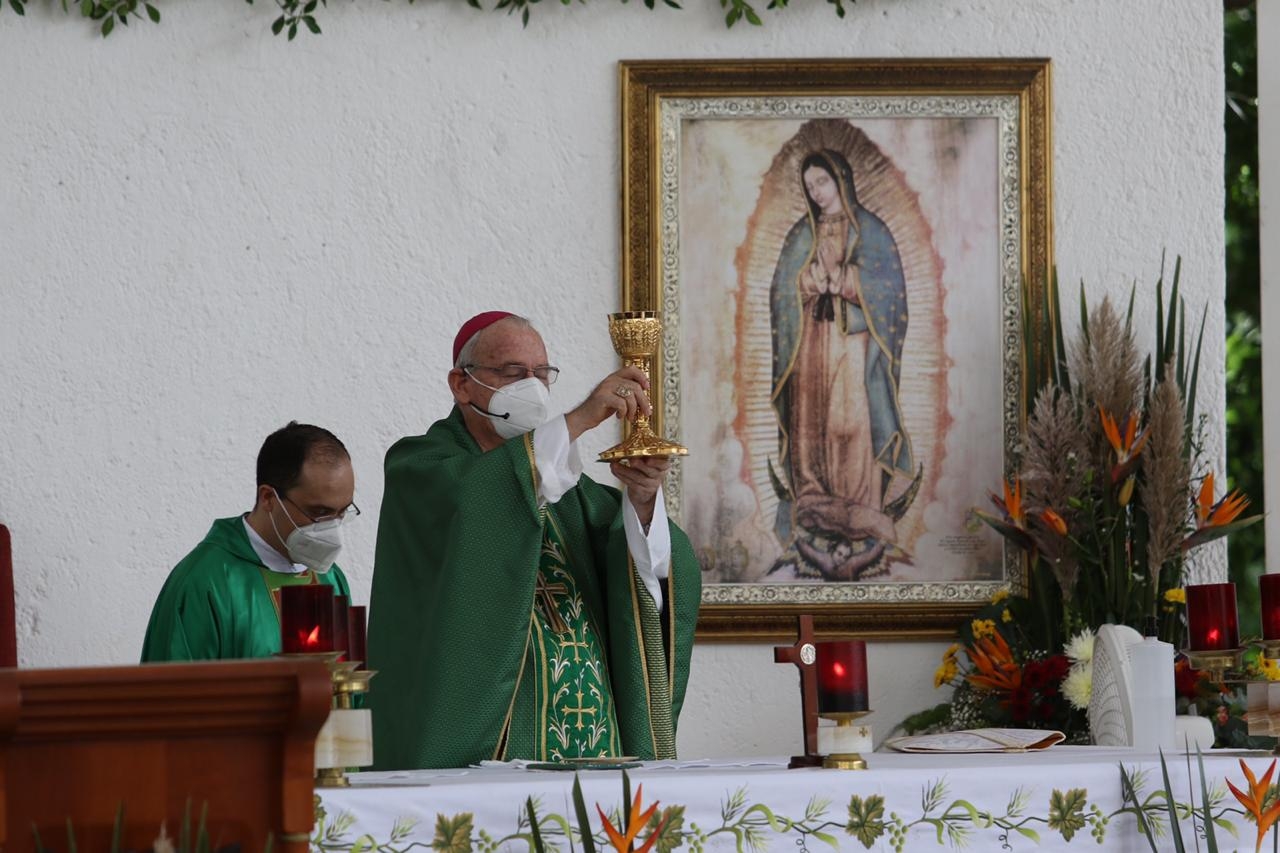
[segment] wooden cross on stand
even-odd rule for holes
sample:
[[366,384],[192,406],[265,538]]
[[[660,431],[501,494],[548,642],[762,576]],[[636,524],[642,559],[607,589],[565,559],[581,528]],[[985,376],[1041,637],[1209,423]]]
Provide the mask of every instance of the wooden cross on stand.
[[564,634],[569,632],[569,628],[559,613],[556,598],[557,594],[567,594],[568,588],[562,583],[551,584],[547,583],[542,574],[538,573],[535,585],[535,593],[538,608],[542,613],[552,629],[558,634]]
[[775,663],[792,663],[800,670],[804,739],[804,754],[792,757],[789,768],[822,766],[823,757],[819,754],[817,734],[818,725],[817,696],[816,649],[813,636],[813,616],[801,614],[798,618],[798,639],[792,646],[774,646]]

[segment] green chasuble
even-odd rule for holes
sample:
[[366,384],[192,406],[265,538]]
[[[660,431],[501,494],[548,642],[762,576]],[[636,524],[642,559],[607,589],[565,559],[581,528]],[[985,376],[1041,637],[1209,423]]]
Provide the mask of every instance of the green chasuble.
[[435,423],[425,435],[401,439],[388,452],[373,581],[368,645],[371,668],[379,672],[370,685],[377,769],[465,766],[486,759],[632,755],[647,759],[674,757],[675,725],[684,697],[701,587],[700,570],[687,537],[673,523],[665,637],[655,605],[630,559],[623,527],[621,493],[583,476],[555,505],[540,507],[531,434],[515,438],[488,452],[480,452],[456,406],[447,419]]
[[241,516],[216,520],[203,541],[172,570],[155,603],[145,637],[141,662],[255,658],[268,657],[281,650],[278,598],[273,591],[286,584],[326,583],[334,587],[335,594],[349,595],[347,580],[336,564],[322,576],[309,570],[295,575],[273,572],[263,565],[251,544]]

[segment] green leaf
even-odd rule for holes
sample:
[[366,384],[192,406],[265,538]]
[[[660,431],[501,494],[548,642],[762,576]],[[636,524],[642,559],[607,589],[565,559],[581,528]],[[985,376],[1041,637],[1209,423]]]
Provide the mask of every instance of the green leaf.
[[575,773],[572,796],[582,842],[584,853],[596,853],[590,819],[577,773]]
[[1040,843],[1040,836],[1036,831],[1027,827],[1017,826],[1013,828],[1022,835],[1038,844]]
[[1196,748],[1203,808],[1202,819],[1208,853],[1218,853],[1216,834],[1213,823],[1210,798],[1207,786],[1202,754],[1198,744]]
[[94,4],[93,0],[82,0],[79,7],[82,17],[92,17],[94,10]]
[[528,796],[526,802],[526,808],[531,830],[531,849],[536,853],[545,853],[545,846],[542,840],[537,816],[532,796]]
[[121,801],[118,806],[112,832],[111,853],[120,853],[122,848],[121,843],[121,837],[124,825],[125,809],[123,801]]
[[748,5],[744,7],[745,15],[749,23],[755,26],[761,26],[762,22],[752,6]]
[[681,829],[684,823],[685,805],[668,807],[654,814],[650,819],[647,828],[650,834],[662,827],[655,843],[655,849],[660,853],[670,853],[680,847],[683,842]]
[[884,834],[886,828],[884,820],[885,806],[884,798],[879,795],[870,795],[864,801],[861,796],[853,795],[848,806],[848,821],[845,827],[846,833],[855,837],[869,850],[879,837]]
[[[473,815],[469,813],[459,813],[448,819],[442,814],[438,814],[433,841],[430,848],[441,853],[471,853],[472,846],[471,837],[473,825]],[[530,800],[529,809],[532,817],[532,804]]]
[[321,30],[318,24],[311,15],[306,15],[302,19],[312,33],[317,35],[321,33]]
[[146,3],[145,6],[148,16],[152,22],[157,24],[160,23],[161,17],[161,13],[156,7],[149,3]]
[[1076,832],[1085,827],[1084,807],[1087,800],[1087,790],[1079,788],[1069,789],[1065,794],[1055,788],[1051,795],[1048,819],[1047,823],[1050,828],[1059,831],[1065,841],[1070,842]]
[[115,20],[113,17],[107,17],[101,26],[101,35],[105,38],[114,30]]
[[291,41],[296,37],[298,24],[296,18],[289,26],[287,35],[287,39]]
[[15,13],[21,16],[25,16],[25,0],[10,0],[11,7]]
[[1177,853],[1185,853],[1185,846],[1181,831],[1181,826],[1178,820],[1176,809],[1175,797],[1168,773],[1166,761],[1161,750],[1160,761],[1164,784],[1164,796],[1169,816],[1171,833]]
[[279,35],[285,24],[285,19],[283,15],[275,20],[271,26],[272,35]]
[[811,833],[813,837],[825,843],[837,851],[839,850],[839,841],[835,836],[815,830]]

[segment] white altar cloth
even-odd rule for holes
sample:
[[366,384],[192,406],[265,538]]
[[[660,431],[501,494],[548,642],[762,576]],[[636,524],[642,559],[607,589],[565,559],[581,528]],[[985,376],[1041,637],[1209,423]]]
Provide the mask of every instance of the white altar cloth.
[[[661,849],[718,851],[764,849],[791,851],[844,850],[908,851],[954,849],[962,844],[970,850],[1064,850],[1151,851],[1131,806],[1123,797],[1120,767],[1135,775],[1144,818],[1169,831],[1159,757],[1124,749],[1058,746],[1042,752],[1009,754],[926,755],[880,752],[868,755],[869,770],[785,769],[785,759],[653,762],[628,770],[633,798],[641,785],[644,808],[659,800],[659,814],[669,816]],[[425,848],[446,851],[529,850],[526,798],[533,797],[543,839],[567,851],[565,832],[580,827],[571,796],[574,773],[489,765],[481,768],[352,774],[352,787],[316,789],[321,808],[312,850],[378,849],[389,851]],[[1259,779],[1273,760],[1266,752],[1214,751],[1204,757],[1205,775],[1221,850],[1253,848],[1256,829],[1223,781],[1249,791],[1238,761],[1243,758]],[[578,773],[596,841],[605,839],[597,804],[615,820],[623,795],[619,770],[585,770]],[[1194,849],[1191,805],[1203,809],[1196,758],[1174,753],[1166,759],[1188,849]],[[1168,835],[1156,840],[1156,850],[1173,849]]]

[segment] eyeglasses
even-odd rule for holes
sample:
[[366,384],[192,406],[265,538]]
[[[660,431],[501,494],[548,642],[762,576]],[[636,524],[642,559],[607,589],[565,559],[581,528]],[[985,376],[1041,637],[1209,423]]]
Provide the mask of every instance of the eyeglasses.
[[358,506],[353,502],[339,512],[313,517],[303,510],[299,505],[277,489],[276,493],[282,500],[287,502],[294,506],[294,508],[312,523],[316,523],[335,519],[344,520],[348,514],[355,516],[359,516],[361,512]]
[[548,385],[554,384],[560,372],[559,368],[549,365],[543,365],[531,368],[521,364],[509,363],[499,366],[491,366],[472,364],[464,365],[464,370],[479,369],[487,371],[507,381],[518,381],[531,375]]

